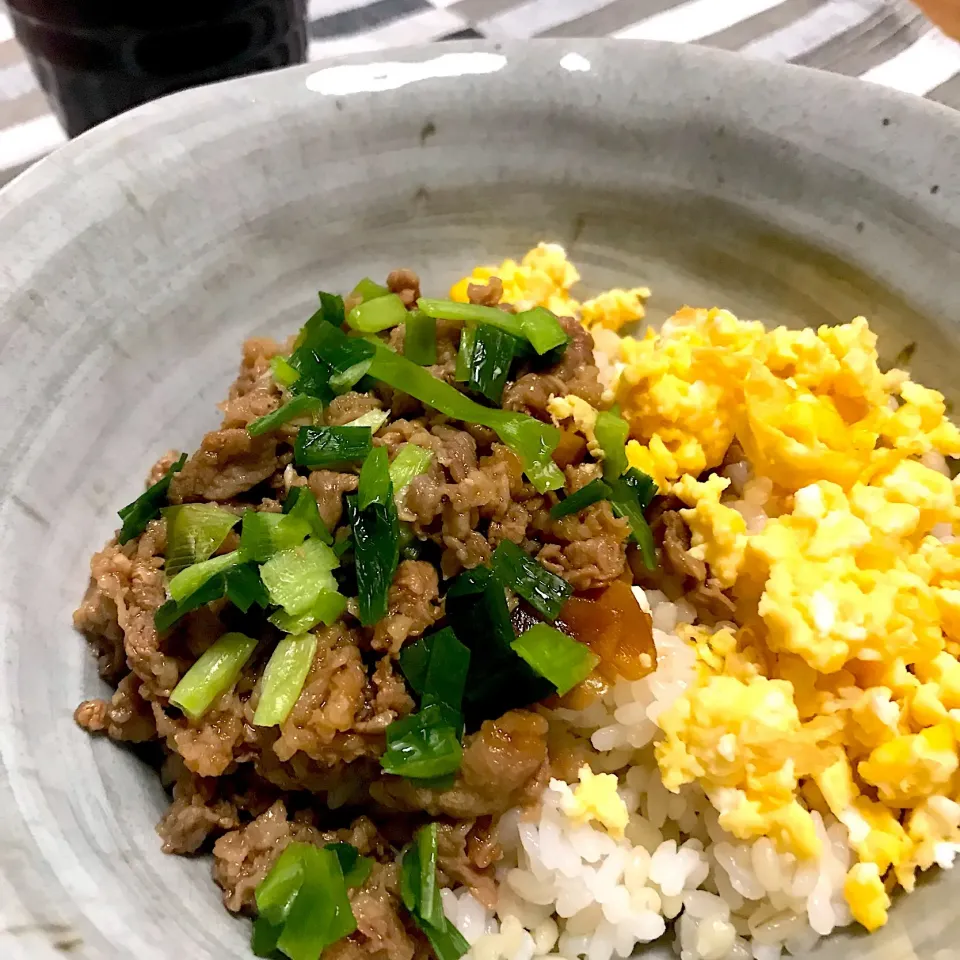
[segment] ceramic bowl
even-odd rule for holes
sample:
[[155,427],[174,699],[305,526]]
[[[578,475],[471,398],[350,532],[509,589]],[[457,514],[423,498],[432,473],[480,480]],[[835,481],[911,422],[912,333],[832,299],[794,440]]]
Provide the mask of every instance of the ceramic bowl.
[[[0,192],[0,956],[7,958],[215,960],[248,956],[249,926],[223,911],[206,860],[163,856],[154,827],[166,803],[156,775],[132,753],[81,733],[70,716],[77,701],[104,693],[84,641],[71,628],[71,614],[86,586],[88,558],[117,526],[115,511],[138,492],[148,466],[169,447],[191,449],[214,422],[244,336],[292,332],[311,311],[317,288],[348,289],[359,276],[409,264],[437,291],[472,264],[519,254],[540,239],[559,240],[584,271],[584,290],[640,281],[653,287],[652,320],[684,304],[721,304],[744,316],[797,325],[844,321],[861,312],[877,327],[888,358],[910,352],[917,376],[956,399],[960,338],[960,124],[953,112],[863,83],[690,47],[623,42],[554,41],[513,46],[446,45],[386,53],[379,62],[332,62],[231,82],[155,102],[77,139],[28,171]],[[956,927],[960,877],[936,876],[895,906],[890,924],[872,939],[844,934],[819,947],[818,957],[945,960],[958,956]]]

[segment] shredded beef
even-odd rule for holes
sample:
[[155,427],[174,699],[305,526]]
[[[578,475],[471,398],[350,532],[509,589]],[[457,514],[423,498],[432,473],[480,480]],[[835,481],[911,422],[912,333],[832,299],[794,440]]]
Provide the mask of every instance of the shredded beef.
[[400,296],[406,306],[411,307],[420,297],[420,283],[418,275],[414,271],[403,268],[392,271],[387,278],[387,286],[390,291]]
[[203,438],[200,448],[187,462],[182,470],[173,477],[168,495],[172,504],[199,500],[228,501],[248,491],[273,475],[278,468],[277,441],[271,433],[252,438],[243,428],[229,428],[210,432]]
[[486,306],[499,306],[503,293],[503,286],[500,278],[493,276],[484,284],[468,283],[467,292],[468,298],[471,303]]
[[387,615],[375,625],[372,645],[375,650],[386,650],[394,654],[398,653],[402,645],[408,638],[420,635],[442,616],[442,607],[439,601],[439,586],[437,573],[432,564],[420,561],[405,560],[399,564],[389,593]]
[[[313,628],[318,646],[299,696],[281,725],[269,727],[253,724],[265,666],[280,636],[261,611],[244,617],[225,597],[200,607],[159,635],[153,617],[167,598],[164,570],[167,528],[160,518],[122,547],[113,539],[91,561],[91,583],[73,619],[97,655],[102,676],[116,688],[111,699],[85,700],[74,713],[79,726],[119,741],[150,743],[145,752],[162,756],[162,777],[173,798],[158,828],[165,852],[187,854],[213,849],[214,875],[230,911],[254,913],[254,890],[288,842],[349,842],[376,861],[367,882],[350,893],[358,930],[325,951],[326,960],[406,960],[430,956],[426,940],[399,903],[397,857],[425,815],[449,818],[439,826],[441,883],[468,885],[487,906],[495,904],[496,818],[513,806],[535,802],[549,775],[547,722],[539,713],[514,709],[465,737],[462,765],[448,790],[384,774],[380,766],[388,727],[418,707],[397,662],[405,644],[444,624],[444,580],[487,561],[503,539],[518,544],[581,591],[604,586],[626,571],[629,526],[601,502],[555,522],[548,514],[558,495],[540,493],[525,479],[520,460],[489,427],[453,421],[401,392],[380,384],[371,393],[350,392],[333,399],[322,412],[325,425],[340,425],[378,408],[391,414],[373,440],[394,458],[408,442],[432,451],[430,466],[397,495],[398,515],[414,538],[394,574],[386,616],[370,627],[359,624],[354,605],[336,624]],[[246,426],[279,407],[286,397],[273,378],[270,359],[293,347],[257,337],[245,343],[239,372],[224,404],[221,428],[208,433],[169,486],[170,503],[215,503],[240,515],[248,508],[277,514],[293,486],[308,486],[331,532],[343,523],[344,495],[357,490],[359,465],[309,471],[294,462],[295,423],[253,438]],[[590,334],[563,318],[571,342],[559,362],[536,358],[505,391],[504,406],[546,419],[549,396],[572,393],[598,404],[600,391]],[[188,668],[224,633],[241,629],[259,641],[237,682],[195,720],[170,704],[171,693]],[[436,378],[452,384],[462,324],[438,320]],[[508,310],[499,279],[468,287],[471,302]],[[409,270],[392,272],[387,286],[411,306],[420,294],[419,279]],[[565,491],[570,493],[597,475],[597,465],[565,466]],[[171,450],[151,469],[150,482],[157,482],[179,455]],[[352,597],[349,553],[335,574]],[[348,828],[342,810],[367,808],[378,822],[360,816]],[[226,535],[220,554],[239,548],[239,528]],[[704,603],[724,604],[709,581],[703,584]],[[403,326],[386,335],[391,346],[403,350]]]

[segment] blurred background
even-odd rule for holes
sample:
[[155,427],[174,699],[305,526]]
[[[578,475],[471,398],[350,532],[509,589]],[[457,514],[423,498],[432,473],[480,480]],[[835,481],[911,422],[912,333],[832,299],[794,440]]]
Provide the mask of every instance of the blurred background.
[[473,38],[590,37],[641,38],[701,43],[768,60],[787,61],[858,77],[960,108],[960,45],[935,27],[960,36],[960,0],[807,0],[162,0],[0,0],[0,184],[72,136],[134,105],[192,85],[346,53],[373,52],[415,43]]

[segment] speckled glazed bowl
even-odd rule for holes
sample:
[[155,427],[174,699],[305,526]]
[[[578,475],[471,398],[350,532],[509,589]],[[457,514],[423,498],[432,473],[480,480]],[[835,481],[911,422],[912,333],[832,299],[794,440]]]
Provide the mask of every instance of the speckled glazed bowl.
[[[157,776],[131,753],[81,733],[70,717],[77,701],[102,692],[94,664],[69,617],[85,589],[88,558],[116,526],[115,510],[138,492],[148,465],[171,446],[191,447],[212,423],[245,335],[291,332],[310,311],[316,288],[340,289],[396,265],[415,266],[436,290],[471,264],[521,252],[542,237],[566,243],[589,288],[642,281],[654,288],[651,315],[656,321],[683,303],[722,304],[744,315],[797,325],[844,321],[862,311],[875,323],[890,358],[909,348],[919,377],[957,398],[960,355],[960,119],[944,109],[850,80],[753,62],[695,47],[557,41],[504,47],[447,45],[389,53],[380,62],[315,65],[198,90],[148,105],[71,143],[0,191],[0,956],[6,960],[129,960],[216,960],[248,957],[248,926],[223,912],[206,861],[163,856],[153,828],[164,806]],[[817,951],[819,957],[944,960],[960,956],[960,876],[933,877],[895,907],[890,925],[874,937],[835,937]]]

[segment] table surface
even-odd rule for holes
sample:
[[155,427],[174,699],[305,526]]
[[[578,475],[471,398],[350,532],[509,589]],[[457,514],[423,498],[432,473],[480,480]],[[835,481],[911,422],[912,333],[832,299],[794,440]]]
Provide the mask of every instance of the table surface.
[[[343,53],[370,52],[421,42],[468,38],[588,37],[611,36],[627,42],[634,38],[700,43],[767,60],[792,62],[853,76],[960,107],[960,45],[941,34],[906,0],[365,0],[309,0],[311,60]],[[0,183],[65,141],[64,133],[51,113],[14,37],[12,26],[0,0]]]

